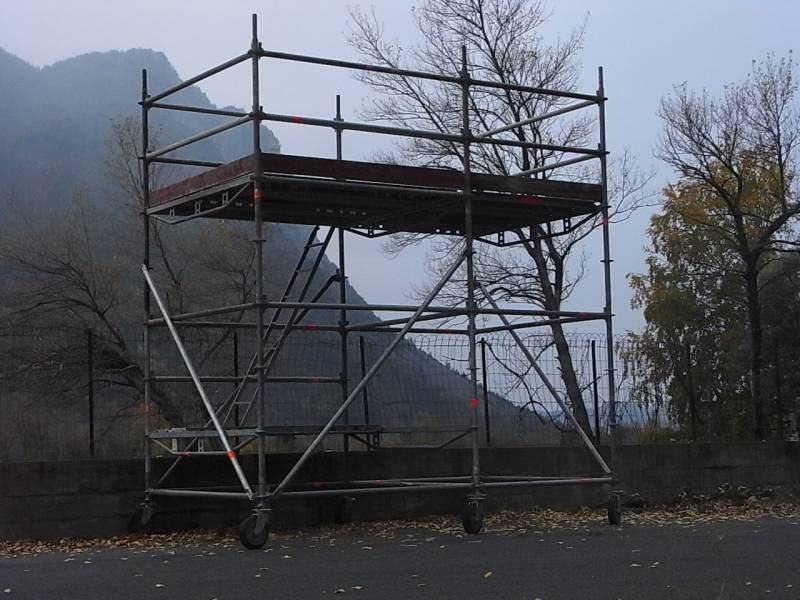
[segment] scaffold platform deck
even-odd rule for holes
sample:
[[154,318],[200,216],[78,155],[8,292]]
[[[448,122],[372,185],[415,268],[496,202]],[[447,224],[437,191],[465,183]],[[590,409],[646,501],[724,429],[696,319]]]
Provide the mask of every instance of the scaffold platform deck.
[[[398,232],[433,233],[463,235],[463,173],[459,170],[408,166],[264,153],[261,157],[264,203],[263,219],[270,222],[334,226],[373,235]],[[481,174],[472,175],[472,196],[475,235],[482,236],[593,215],[599,212],[602,200],[602,187],[596,184]],[[251,220],[253,211],[253,159],[250,155],[151,192],[149,214],[181,218],[206,215],[220,219]]]

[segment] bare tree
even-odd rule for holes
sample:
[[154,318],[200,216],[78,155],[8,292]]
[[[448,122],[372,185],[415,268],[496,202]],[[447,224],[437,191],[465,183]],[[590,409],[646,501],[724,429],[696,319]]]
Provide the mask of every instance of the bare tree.
[[[422,40],[408,50],[389,41],[375,14],[352,9],[350,43],[369,63],[455,75],[461,68],[460,46],[466,44],[470,74],[478,79],[572,92],[578,84],[583,25],[552,44],[546,41],[542,31],[551,14],[545,0],[427,0],[414,8],[414,19]],[[520,230],[513,232],[520,244],[519,250],[495,250],[484,244],[476,244],[476,275],[491,287],[502,301],[534,303],[547,310],[560,310],[584,274],[585,264],[578,251],[580,244],[599,223],[599,216],[561,236],[552,236],[543,225],[532,236]],[[378,93],[363,116],[405,127],[453,133],[461,129],[461,91],[455,86],[384,73],[366,72],[359,78]],[[565,107],[567,99],[535,93],[472,87],[469,98],[470,118],[475,129],[487,131]],[[471,159],[476,170],[505,176],[558,160],[562,153],[547,149],[532,150],[503,146],[474,144]],[[583,116],[571,116],[559,120],[549,119],[515,127],[509,133],[517,141],[576,147],[587,142],[595,127],[593,119]],[[425,139],[411,139],[378,156],[380,160],[438,167],[460,167],[462,149],[458,144]],[[617,164],[617,177],[611,191],[613,221],[625,220],[640,203],[649,178],[635,169],[627,153]],[[589,420],[562,324],[550,325],[569,404],[582,427],[589,431]],[[430,247],[430,270],[437,273],[460,240],[437,237]],[[386,244],[387,251],[398,252],[426,236],[403,233]],[[595,170],[562,170],[559,175],[577,180],[598,179]],[[463,274],[452,279],[451,287],[465,285]]]
[[[3,319],[7,330],[39,332],[44,345],[29,346],[21,355],[19,344],[15,348],[15,377],[36,374],[37,379],[47,378],[50,393],[82,386],[85,331],[91,328],[95,333],[95,366],[99,379],[130,390],[133,403],[139,402],[143,391],[143,370],[140,344],[142,312],[140,272],[143,198],[136,145],[139,129],[136,119],[123,119],[112,126],[107,163],[111,192],[101,201],[79,191],[47,216],[18,207],[0,235],[0,267],[7,273]],[[235,224],[212,228],[199,222],[182,226],[181,232],[165,223],[154,223],[151,238],[158,269],[155,275],[172,311],[185,311],[204,303],[243,303],[254,288],[254,252],[245,230]],[[197,402],[192,403],[158,385],[152,385],[153,401],[164,420],[173,426],[202,419]],[[204,355],[198,358],[200,365],[211,359],[231,332],[204,332]],[[154,169],[154,186],[162,185],[169,174]]]
[[710,203],[720,207],[713,215],[703,212],[681,215],[684,220],[710,230],[738,259],[740,267],[736,271],[743,279],[750,348],[750,388],[754,432],[757,438],[763,438],[765,425],[764,404],[762,385],[763,353],[762,303],[765,288],[772,283],[766,268],[784,252],[796,252],[799,246],[796,229],[800,212],[800,194],[796,174],[799,166],[800,118],[795,67],[791,57],[778,59],[770,55],[763,63],[754,63],[750,74],[744,81],[727,87],[719,100],[705,92],[698,94],[690,91],[685,84],[675,88],[674,93],[662,101],[660,113],[664,124],[664,132],[659,144],[659,156],[676,170],[683,184],[691,186],[698,193],[707,195]]

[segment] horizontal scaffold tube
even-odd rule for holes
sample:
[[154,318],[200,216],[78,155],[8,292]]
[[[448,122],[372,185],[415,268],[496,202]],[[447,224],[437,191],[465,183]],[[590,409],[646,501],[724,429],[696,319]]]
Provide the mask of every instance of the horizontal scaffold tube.
[[[464,78],[457,76],[378,65],[288,53],[265,50],[261,50],[260,56],[269,58],[329,66],[401,76],[432,80],[456,84],[460,85],[464,83]],[[601,99],[596,95],[562,91],[530,86],[467,78],[467,84],[475,86],[525,92],[536,94],[576,99],[597,102]]]
[[[264,302],[265,308],[291,308],[295,307],[304,308],[330,310],[337,310],[343,308],[347,310],[364,310],[376,312],[413,312],[419,309],[418,305],[361,304],[319,303],[296,302]],[[475,314],[491,315],[528,316],[577,317],[603,317],[605,313],[580,311],[560,311],[513,308],[475,308]],[[422,313],[441,313],[447,316],[467,315],[468,310],[462,307],[436,306],[427,306]]]
[[427,139],[457,143],[463,143],[467,141],[475,143],[510,146],[550,151],[581,154],[593,157],[599,156],[600,152],[596,149],[542,143],[526,142],[518,140],[468,136],[466,138],[460,134],[447,133],[407,128],[394,127],[372,124],[351,122],[340,120],[293,115],[261,112],[258,118],[267,121],[331,128],[341,131],[347,130],[389,135]]
[[151,488],[146,491],[148,495],[170,496],[193,497],[223,498],[234,499],[248,499],[248,495],[242,492],[232,492],[201,490],[180,489],[160,488]]
[[[270,376],[263,378],[266,383],[340,383],[342,378],[330,376]],[[247,377],[241,376],[198,376],[199,381],[209,383],[238,383],[244,380],[253,381],[257,380],[256,376],[252,375]],[[151,381],[156,381],[166,383],[182,383],[194,381],[191,376],[170,375],[157,375],[149,377]]]
[[503,331],[512,331],[522,329],[541,327],[557,324],[565,324],[583,322],[595,320],[603,320],[606,315],[594,315],[583,317],[568,317],[557,319],[546,319],[538,321],[517,323],[481,328],[477,330],[477,334],[486,334]]
[[220,166],[224,164],[219,162],[175,158],[162,156],[149,160],[147,162],[179,165],[186,166],[195,166],[212,168]]
[[[302,308],[312,310],[356,310],[378,312],[415,312],[419,306],[409,305],[367,304],[345,304],[325,302],[265,302],[261,304],[265,309],[280,308]],[[579,318],[588,320],[607,317],[601,312],[569,311],[557,311],[511,308],[477,308],[474,314],[483,315],[531,316],[563,318]],[[258,307],[258,303],[248,303],[172,315],[170,316],[173,322],[181,321],[233,312],[252,310]],[[430,306],[425,309],[423,313],[440,313],[446,316],[467,315],[467,309],[456,307]],[[164,325],[164,318],[155,318],[146,321],[146,325],[155,326]]]
[[[289,490],[281,491],[280,495],[285,497],[334,496],[361,495],[380,493],[390,493],[459,490],[473,488],[470,482],[452,478],[443,477],[438,479],[426,478],[397,481],[398,485],[378,485],[366,487],[345,487],[336,489]],[[492,478],[488,481],[481,481],[480,489],[489,488],[535,487],[546,486],[579,485],[601,485],[614,483],[616,480],[612,477],[540,478],[524,477],[517,479],[508,476],[507,480],[499,481]],[[152,488],[146,490],[150,495],[239,499],[246,499],[246,494],[239,492],[220,491],[196,489]]]
[[[211,321],[181,321],[175,323],[175,327],[182,328],[213,329],[253,329],[257,326],[255,322]],[[340,327],[336,325],[312,324],[293,324],[280,323],[272,325],[272,328],[280,330],[289,327],[293,330],[300,331],[323,331],[340,332]]]
[[152,103],[149,108],[157,108],[161,109],[188,112],[221,116],[240,117],[248,116],[248,112],[220,109],[216,109],[186,105],[182,105],[163,103]]
[[[469,482],[463,482],[431,481],[415,483],[414,480],[404,480],[405,485],[395,485],[333,489],[298,490],[282,491],[280,496],[295,497],[365,495],[369,494],[422,492],[429,491],[443,491],[465,489],[473,489],[473,484]],[[479,484],[480,489],[491,488],[537,487],[571,485],[603,485],[616,482],[613,477],[582,477],[578,478],[563,478],[541,479],[524,478],[516,479],[510,478],[506,481],[483,481]]]

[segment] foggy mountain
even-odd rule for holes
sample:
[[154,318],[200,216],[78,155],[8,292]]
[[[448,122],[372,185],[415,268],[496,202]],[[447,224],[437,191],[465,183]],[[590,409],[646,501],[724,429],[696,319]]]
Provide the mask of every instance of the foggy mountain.
[[[39,69],[0,49],[0,114],[5,115],[0,121],[0,179],[4,184],[6,193],[24,194],[27,201],[52,205],[54,199],[79,185],[98,192],[106,182],[105,162],[111,122],[130,115],[138,116],[141,93],[141,69],[148,69],[149,90],[162,90],[181,82],[176,72],[163,53],[141,49],[88,54],[64,60]],[[166,144],[219,124],[219,117],[173,111],[152,111],[152,131],[162,130],[160,143]],[[197,143],[184,155],[213,161],[228,162],[247,153],[252,132],[244,126]],[[193,86],[173,95],[171,102],[216,108],[199,88]],[[281,147],[272,132],[263,127],[262,146],[264,151],[277,152]]]
[[[147,69],[151,94],[179,83],[178,74],[163,53],[142,49],[85,54],[39,69],[0,49],[0,140],[0,202],[18,201],[27,207],[56,214],[76,188],[100,205],[116,189],[108,175],[107,158],[113,122],[140,115],[141,69]],[[395,426],[423,425],[468,425],[470,411],[466,408],[469,392],[463,363],[465,344],[448,351],[446,345],[427,344],[426,353],[410,342],[402,342],[397,357],[393,357],[369,386],[372,422]],[[272,424],[322,424],[341,400],[338,385],[270,385],[268,391],[268,417]],[[297,332],[276,365],[275,375],[339,376],[338,335],[321,333],[314,339]],[[268,297],[275,297],[290,274],[310,229],[302,226],[274,225],[266,247]],[[244,125],[193,145],[181,156],[227,163],[251,152],[251,130]],[[221,123],[220,117],[184,112],[155,110],[150,112],[152,130],[158,130],[159,147]],[[492,411],[514,423],[530,423],[530,415],[497,396],[491,396]],[[170,98],[169,102],[215,108],[202,91],[193,85]],[[369,367],[392,337],[385,334],[366,334]],[[349,355],[351,387],[360,376],[357,336],[352,334]],[[163,374],[180,373],[182,369],[169,348],[156,358],[156,364],[164,367]],[[224,356],[205,361],[210,372],[230,374],[230,353],[226,344]],[[262,150],[279,153],[281,144],[267,127],[262,128]],[[334,274],[335,266],[325,258],[311,292]],[[371,321],[378,317],[366,311],[353,311],[347,314],[351,323]],[[312,318],[314,322],[337,323],[338,313],[330,310]],[[61,399],[65,423],[76,418],[71,412],[72,401]],[[119,275],[135,290],[140,274]],[[348,302],[364,303],[358,293],[348,285]],[[335,285],[322,297],[323,301],[339,300]],[[141,336],[135,318],[131,318],[131,336]],[[455,369],[431,356],[455,361]],[[3,420],[7,429],[14,430],[13,418]],[[76,391],[75,402],[81,402],[83,387]],[[191,235],[193,223],[179,227]],[[8,406],[0,406],[3,415],[13,414]],[[242,363],[246,365],[250,357],[243,350]],[[194,395],[191,389],[183,386],[187,398]],[[253,346],[243,342],[242,347],[251,351]]]

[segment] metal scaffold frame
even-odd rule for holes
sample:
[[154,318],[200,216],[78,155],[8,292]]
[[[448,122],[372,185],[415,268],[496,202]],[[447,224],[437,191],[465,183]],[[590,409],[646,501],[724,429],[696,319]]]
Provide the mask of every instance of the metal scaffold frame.
[[[141,106],[144,205],[144,306],[145,500],[137,519],[145,526],[153,514],[155,496],[171,496],[245,500],[252,502],[253,512],[240,526],[241,541],[249,548],[261,547],[268,539],[270,506],[280,498],[446,490],[462,490],[467,493],[463,524],[469,534],[481,531],[485,493],[496,488],[597,484],[609,490],[609,522],[620,522],[620,505],[613,474],[616,416],[605,126],[605,101],[601,67],[597,93],[584,94],[474,79],[469,73],[466,48],[462,46],[461,71],[453,76],[264,50],[259,40],[254,14],[250,51],[152,96],[143,70]],[[361,221],[315,222],[296,215],[274,219],[279,222],[302,222],[314,226],[280,301],[268,300],[264,292],[264,224],[275,209],[264,198],[288,176],[265,169],[265,155],[261,151],[261,124],[268,121],[332,128],[336,137],[336,162],[331,180],[309,182],[315,189],[349,193],[408,192],[400,183],[355,180],[335,174],[347,164],[342,159],[342,132],[353,131],[438,140],[462,145],[462,167],[456,188],[419,185],[412,189],[434,204],[457,206],[463,218],[463,226],[430,232],[462,236],[464,248],[419,305],[348,304],[345,267],[345,230],[372,238],[402,230],[403,225],[387,226],[364,216]],[[476,181],[489,177],[472,171],[470,152],[475,144],[494,144],[559,152],[561,159],[500,179],[533,185],[535,176],[589,160],[600,161],[598,199],[581,216],[587,219],[600,215],[603,244],[605,306],[600,312],[556,311],[501,307],[475,275],[474,242],[479,241],[507,247],[501,228],[494,239],[474,214],[482,201]],[[465,335],[469,341],[468,369],[472,425],[453,439],[471,436],[472,471],[462,476],[323,482],[310,487],[297,483],[298,473],[329,434],[343,435],[345,454],[351,437],[366,444],[371,428],[348,423],[348,408],[365,392],[366,386],[409,332]],[[480,472],[478,348],[479,334],[507,330],[576,430],[602,472],[600,476],[573,477],[493,476]],[[344,121],[337,96],[336,116],[330,120],[263,112],[260,95],[259,63],[264,58],[417,78],[450,84],[461,88],[462,129],[456,134]],[[253,222],[255,253],[255,297],[252,302],[171,315],[151,276],[150,239],[153,218],[176,224],[200,217],[240,218],[244,215]],[[602,319],[606,326],[611,453],[607,462],[516,332],[522,328]],[[339,384],[342,402],[322,428],[296,428],[312,439],[291,468],[276,483],[267,481],[267,437],[286,430],[266,423],[265,386],[268,382],[312,383]],[[152,164],[163,163],[218,169],[227,167],[218,163],[166,156],[177,150],[248,122],[252,128],[253,155],[239,161],[246,171],[232,173],[218,190],[212,186],[156,202],[150,179]],[[256,352],[244,372],[230,377],[202,376],[194,367],[179,330],[187,328],[247,327],[255,331]],[[469,95],[473,86],[517,91],[577,101],[554,111],[479,134],[471,133]],[[340,377],[278,377],[270,374],[280,349],[292,331],[336,331],[341,338]],[[246,112],[164,103],[165,98],[248,60],[252,69],[252,111]],[[503,132],[539,121],[596,106],[600,141],[595,149],[536,143],[496,137]],[[150,421],[153,387],[156,382],[192,382],[208,417],[205,429],[153,429]],[[149,128],[150,111],[155,109],[194,112],[232,118],[226,123],[156,150],[150,149]],[[216,454],[229,459],[241,489],[169,487],[165,483],[184,457]],[[383,352],[353,387],[348,380],[347,335],[365,331],[395,334]],[[153,373],[152,329],[166,326],[190,375],[167,375]],[[313,297],[309,286],[335,231],[338,235],[339,268]],[[435,306],[436,297],[460,268],[466,275],[464,306]],[[347,312],[358,310],[411,313],[399,318],[350,325]],[[239,461],[240,450],[254,441],[257,455],[257,479],[251,483]],[[234,392],[216,405],[206,393],[206,382],[235,382]],[[157,480],[152,471],[154,445],[174,456],[172,463]],[[339,312],[339,325],[303,323],[308,315],[320,310]],[[247,324],[204,320],[239,311],[253,312],[255,321]],[[420,327],[423,323],[465,316],[466,327]],[[296,301],[288,298],[298,283],[300,269],[311,259],[312,265]],[[476,321],[481,314],[497,317],[503,325],[479,328]],[[322,296],[334,286],[338,286],[339,302],[321,302]],[[237,413],[247,389],[251,394],[243,416]],[[184,443],[180,450],[165,441],[178,438]],[[278,333],[276,345],[266,348],[268,337]],[[509,316],[527,317],[526,322],[511,324]],[[565,204],[536,197],[535,204]],[[398,211],[402,224],[412,211]],[[213,450],[206,450],[204,440],[215,440]],[[531,195],[518,197],[532,205]],[[241,425],[250,417],[255,427]]]

